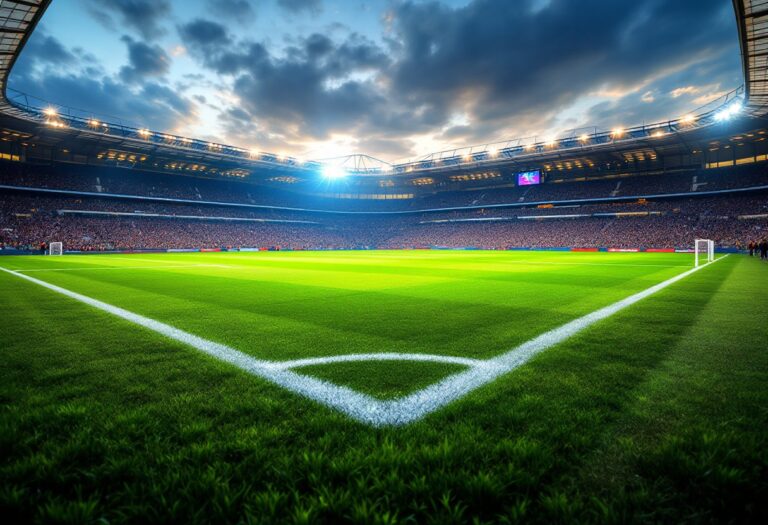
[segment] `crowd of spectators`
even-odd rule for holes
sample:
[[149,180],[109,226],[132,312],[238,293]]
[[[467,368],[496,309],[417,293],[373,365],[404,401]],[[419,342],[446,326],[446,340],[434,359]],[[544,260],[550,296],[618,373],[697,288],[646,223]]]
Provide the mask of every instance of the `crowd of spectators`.
[[[750,240],[768,237],[768,193],[727,196],[548,207],[515,208],[398,215],[345,215],[274,211],[220,206],[209,206],[99,198],[40,196],[23,192],[0,192],[0,246],[37,249],[42,242],[61,241],[67,250],[116,250],[249,247],[291,249],[455,247],[499,248],[572,246],[579,247],[661,248],[689,247],[696,237],[714,239],[719,246],[735,247]],[[106,217],[103,212],[117,212],[130,215]],[[87,214],[73,214],[66,210],[78,210]],[[155,214],[163,217],[147,217],[140,214]],[[555,218],[551,216],[576,216],[572,218]],[[249,221],[233,222],[234,217]],[[193,220],[182,216],[197,216]],[[262,220],[287,222],[257,222]]]

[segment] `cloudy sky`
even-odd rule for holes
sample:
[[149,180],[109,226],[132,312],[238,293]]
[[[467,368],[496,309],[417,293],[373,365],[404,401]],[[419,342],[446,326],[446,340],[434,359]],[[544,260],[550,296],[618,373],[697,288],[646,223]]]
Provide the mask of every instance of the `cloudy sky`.
[[732,0],[54,0],[11,75],[10,87],[62,105],[84,109],[95,116],[119,118],[140,127],[306,158],[322,158],[351,153],[366,153],[390,161],[414,158],[434,151],[510,138],[536,135],[544,139],[587,125],[608,129],[679,117],[743,83]]

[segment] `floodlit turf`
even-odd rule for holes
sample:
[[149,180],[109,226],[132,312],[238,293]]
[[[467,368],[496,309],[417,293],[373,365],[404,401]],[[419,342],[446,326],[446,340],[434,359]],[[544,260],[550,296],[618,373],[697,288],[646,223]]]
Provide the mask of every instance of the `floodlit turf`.
[[[768,264],[731,255],[542,353],[524,366],[419,421],[404,427],[374,429],[164,337],[0,271],[1,354],[0,511],[12,521],[205,522],[445,522],[586,521],[758,521],[766,515],[768,494],[768,298],[765,293]],[[540,334],[685,271],[692,266],[692,255],[596,253],[420,252],[270,253],[36,257],[0,257],[0,265],[230,346],[263,360],[282,360],[364,353],[399,352],[489,359]],[[453,363],[397,362],[333,363],[296,369],[387,400],[409,393],[463,369]]]

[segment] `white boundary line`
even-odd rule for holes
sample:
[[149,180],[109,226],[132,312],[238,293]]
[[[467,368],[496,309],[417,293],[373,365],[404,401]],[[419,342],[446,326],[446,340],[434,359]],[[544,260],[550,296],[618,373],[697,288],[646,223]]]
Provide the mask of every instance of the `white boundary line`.
[[206,354],[343,413],[358,421],[375,427],[404,425],[418,420],[523,365],[536,355],[610,316],[724,258],[722,257],[682,273],[626,298],[544,333],[533,339],[492,359],[474,360],[444,356],[420,356],[419,361],[457,362],[458,358],[471,369],[450,376],[437,383],[399,399],[383,401],[345,387],[293,372],[287,369],[310,364],[320,364],[343,361],[390,359],[414,360],[415,354],[366,354],[275,362],[257,359],[228,346],[207,340],[158,321],[148,318],[15,271],[0,267],[2,271],[41,286],[195,348]]
[[462,365],[470,367],[479,367],[486,366],[487,360],[429,354],[395,353],[373,353],[369,354],[349,354],[324,357],[300,359],[289,361],[283,361],[275,364],[282,369],[290,369],[316,365],[322,365],[343,362],[378,361],[416,361],[433,362]]
[[116,266],[94,267],[82,267],[60,268],[38,268],[23,270],[13,270],[19,273],[40,272],[78,271],[95,270],[123,270],[146,269],[166,270],[167,269],[182,269],[210,267],[221,268],[231,268],[231,266],[212,264],[192,264],[190,265],[158,266]]

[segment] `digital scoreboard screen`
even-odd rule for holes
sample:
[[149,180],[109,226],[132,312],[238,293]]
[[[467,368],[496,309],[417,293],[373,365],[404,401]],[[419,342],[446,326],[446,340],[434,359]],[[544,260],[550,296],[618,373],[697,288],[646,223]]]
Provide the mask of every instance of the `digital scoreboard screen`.
[[537,185],[541,183],[541,174],[540,170],[535,170],[533,171],[521,172],[517,174],[517,186]]

